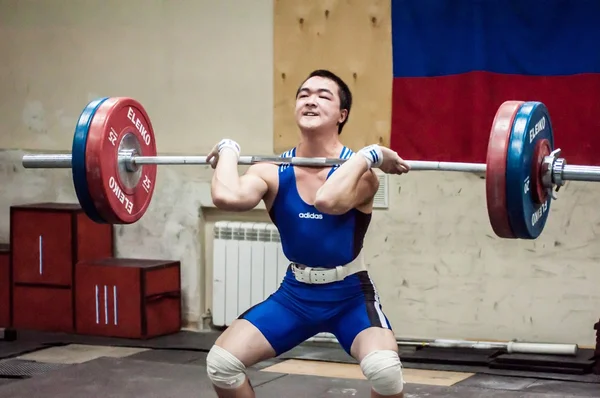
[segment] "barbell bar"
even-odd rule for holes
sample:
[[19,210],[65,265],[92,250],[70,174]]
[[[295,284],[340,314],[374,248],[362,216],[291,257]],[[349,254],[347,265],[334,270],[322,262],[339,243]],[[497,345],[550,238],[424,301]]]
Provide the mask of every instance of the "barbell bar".
[[[238,165],[250,165],[258,163],[291,164],[299,166],[314,167],[334,166],[344,164],[348,159],[317,157],[288,157],[255,155],[257,156],[240,156]],[[208,165],[207,156],[132,156],[123,151],[118,157],[118,161],[133,170],[136,166],[147,165]],[[485,173],[487,164],[482,163],[451,162],[437,161],[422,161],[406,160],[413,171],[437,171]],[[23,156],[22,161],[23,167],[32,169],[37,168],[43,169],[50,168],[72,168],[72,156],[68,154],[29,154]],[[600,167],[562,164],[561,168],[557,171],[562,181],[577,181],[600,182]]]
[[[207,156],[159,156],[156,152],[155,136],[149,116],[139,101],[125,97],[105,97],[90,102],[81,113],[76,126],[71,154],[25,154],[21,163],[28,169],[72,168],[75,190],[82,208],[91,219],[98,223],[129,224],[138,221],[146,212],[153,194],[157,165],[208,165]],[[489,139],[486,163],[471,163],[407,160],[413,171],[447,171],[485,173],[487,210],[494,233],[503,238],[535,239],[541,234],[549,213],[551,201],[556,198],[554,189],[558,190],[567,181],[600,182],[600,166],[567,165],[565,158],[558,157],[561,149],[555,149],[551,122],[546,105],[535,101],[505,101],[499,108],[494,118]],[[246,165],[261,163],[288,164],[311,167],[325,167],[343,164],[347,159],[318,157],[241,156],[237,164]]]
[[[127,168],[132,170],[141,165],[208,165],[207,156],[138,156],[122,151],[118,156],[118,162],[124,164]],[[264,156],[259,155],[255,156],[239,156],[238,165],[250,165],[258,163],[289,164],[311,167],[322,167],[340,165],[345,163],[348,159],[317,157],[294,157]],[[412,170],[440,171],[450,171],[484,173],[487,165],[478,163],[466,163],[431,161],[407,161]],[[68,154],[29,154],[23,156],[22,163],[25,168],[72,168],[72,156]]]

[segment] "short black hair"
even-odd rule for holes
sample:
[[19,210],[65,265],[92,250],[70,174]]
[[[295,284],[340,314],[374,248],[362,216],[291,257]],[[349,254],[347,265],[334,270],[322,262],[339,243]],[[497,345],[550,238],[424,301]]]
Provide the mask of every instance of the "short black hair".
[[345,124],[348,120],[352,104],[352,94],[347,84],[338,76],[334,73],[329,70],[323,69],[318,69],[311,72],[302,83],[298,89],[296,95],[297,96],[303,84],[308,80],[313,77],[322,77],[334,81],[338,86],[338,94],[340,98],[340,110],[347,109],[347,115],[344,121],[339,124],[338,129],[338,134],[341,134],[343,128]]

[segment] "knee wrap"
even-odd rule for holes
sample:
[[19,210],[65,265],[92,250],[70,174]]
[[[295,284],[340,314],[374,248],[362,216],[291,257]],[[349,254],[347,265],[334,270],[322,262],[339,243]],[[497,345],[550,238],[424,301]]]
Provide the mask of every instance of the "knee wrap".
[[402,366],[398,355],[395,351],[389,350],[378,350],[370,353],[361,361],[360,366],[365,377],[369,380],[374,391],[381,395],[394,395],[403,392],[404,383],[402,375]]
[[213,345],[207,356],[207,373],[209,378],[215,386],[225,389],[234,389],[240,387],[244,382],[246,377],[245,373],[246,369],[243,363],[241,362],[233,355],[226,350],[218,346]]

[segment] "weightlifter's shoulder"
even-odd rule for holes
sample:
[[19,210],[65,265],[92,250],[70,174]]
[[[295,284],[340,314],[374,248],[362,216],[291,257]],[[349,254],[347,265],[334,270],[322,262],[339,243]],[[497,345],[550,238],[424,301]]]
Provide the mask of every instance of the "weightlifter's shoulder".
[[276,164],[268,163],[255,163],[248,168],[246,174],[255,176],[263,180],[270,186],[277,181],[277,175],[278,167]]

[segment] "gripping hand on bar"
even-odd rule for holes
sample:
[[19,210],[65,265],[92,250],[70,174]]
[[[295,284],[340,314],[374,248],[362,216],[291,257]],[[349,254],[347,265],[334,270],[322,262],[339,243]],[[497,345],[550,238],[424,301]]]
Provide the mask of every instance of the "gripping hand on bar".
[[[236,155],[238,160],[238,164],[251,164],[264,162],[278,164],[292,164],[297,166],[316,167],[329,167],[345,163],[349,159],[336,158],[314,157],[294,157],[272,156],[240,156],[240,147],[238,143],[230,139],[224,139],[214,146],[207,157],[202,161],[210,163],[213,169],[218,161],[220,152],[227,149],[233,151]],[[408,162],[404,161],[394,150],[376,145],[370,145],[360,150],[357,154],[363,156],[369,168],[376,167],[389,174],[400,174],[408,172],[411,168]]]

